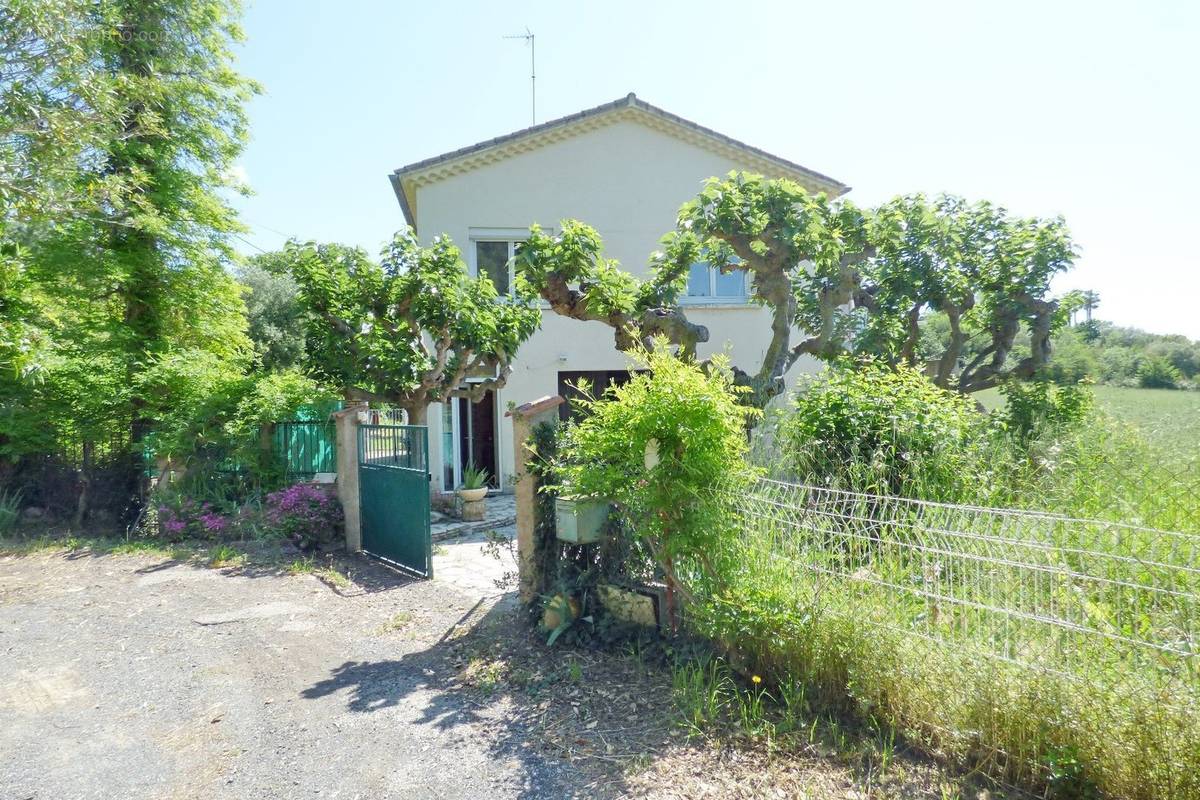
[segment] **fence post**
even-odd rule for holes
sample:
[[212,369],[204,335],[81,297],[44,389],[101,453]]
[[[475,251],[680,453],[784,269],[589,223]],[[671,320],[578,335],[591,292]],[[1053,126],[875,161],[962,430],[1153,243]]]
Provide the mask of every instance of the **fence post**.
[[536,599],[537,588],[542,585],[541,566],[535,557],[536,501],[537,486],[535,476],[527,470],[530,453],[528,446],[533,427],[557,414],[557,408],[565,399],[555,394],[524,404],[505,413],[512,418],[513,427],[516,518],[518,557],[519,593],[521,601],[527,603]]
[[358,445],[359,413],[367,408],[365,402],[349,406],[331,415],[335,424],[336,442],[337,474],[335,482],[338,497],[342,505],[344,513],[345,545],[348,552],[357,552],[362,549],[358,460]]

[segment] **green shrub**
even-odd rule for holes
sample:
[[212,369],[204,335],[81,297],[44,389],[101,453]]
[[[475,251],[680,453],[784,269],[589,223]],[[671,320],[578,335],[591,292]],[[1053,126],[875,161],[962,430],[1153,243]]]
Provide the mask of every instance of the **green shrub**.
[[20,491],[13,491],[5,489],[0,491],[0,536],[7,534],[18,523],[20,516],[22,496]]
[[969,399],[936,387],[917,371],[902,367],[894,369],[871,362],[829,370],[799,394],[780,424],[777,446],[783,467],[798,480],[866,492],[949,500],[969,495],[980,449],[986,438],[986,421]]
[[258,495],[245,496],[242,492],[230,488],[234,485],[225,479],[208,483],[207,491],[200,489],[200,481],[193,482],[182,488],[172,485],[157,488],[153,496],[154,524],[150,531],[167,541],[176,542],[188,540],[215,540],[219,541],[242,540],[271,536],[270,526],[266,525]]
[[[815,705],[894,726],[916,745],[1053,797],[1200,797],[1200,691],[1190,657],[1132,655],[1120,637],[1175,636],[1176,615],[1191,613],[1191,600],[1160,606],[1160,595],[1193,596],[1192,547],[1169,534],[1121,532],[1098,537],[1081,531],[1106,530],[1105,525],[1023,525],[1008,513],[985,515],[972,527],[976,509],[963,508],[958,519],[943,506],[896,504],[884,498],[849,495],[817,504],[828,492],[806,490],[776,515],[767,496],[752,499],[736,519],[718,580],[704,584],[690,618],[697,632],[721,643],[735,662],[781,686],[802,684]],[[1195,502],[1194,482],[1174,483],[1170,471],[1194,469],[1157,455],[1139,432],[1094,408],[1091,387],[1040,381],[1004,385],[1005,404],[988,418],[971,410],[967,399],[940,396],[922,375],[868,365],[858,373],[836,372],[820,378],[783,414],[775,440],[762,457],[784,463],[798,481],[977,506],[1021,507],[1183,531]],[[1105,620],[1120,632],[1109,641],[1102,631],[1085,639],[1035,618],[1043,610],[1061,619]],[[1168,563],[1178,565],[1136,604],[1133,582]],[[970,603],[940,602],[965,591]],[[1000,623],[994,609],[1018,610]],[[998,544],[1029,536],[1031,546]]]
[[288,539],[302,550],[311,550],[335,540],[342,530],[343,512],[336,495],[326,486],[309,483],[296,483],[268,494],[259,501],[257,497],[233,499],[213,495],[200,499],[190,493],[177,491],[172,487],[163,487],[155,495],[157,534],[168,541],[201,540],[231,541],[257,539]]
[[1041,371],[1041,376],[1056,383],[1064,385],[1075,385],[1087,379],[1095,380],[1100,376],[1101,368],[1093,348],[1088,345],[1085,338],[1088,332],[1079,328],[1065,328],[1055,335],[1053,343],[1053,352],[1050,360]]
[[221,363],[215,356],[176,355],[165,357],[146,373],[146,394],[177,398],[174,404],[153,410],[158,418],[147,445],[153,455],[184,467],[184,480],[178,491],[190,491],[198,500],[210,498],[205,495],[237,493],[277,486],[285,478],[277,458],[259,437],[264,425],[297,418],[298,411],[316,406],[331,405],[336,399],[329,391],[298,371],[292,370],[247,376]]
[[[1193,612],[1191,599],[1163,605],[1159,598],[1169,591],[1182,598],[1195,592],[1195,576],[1185,575],[1195,548],[1154,534],[1089,525],[1068,525],[1035,516],[1023,523],[1010,514],[922,505],[815,490],[781,491],[765,480],[746,499],[729,542],[735,553],[721,562],[722,580],[706,584],[690,618],[698,633],[721,643],[741,669],[765,676],[773,687],[803,684],[806,697],[822,708],[894,726],[915,745],[1010,781],[1051,790],[1050,797],[1126,796],[1200,798],[1200,690],[1191,653],[1156,652],[1121,640],[1126,635],[1174,647],[1180,618]],[[1087,619],[1084,629],[1046,622]],[[1155,588],[1134,589],[1145,578]]]
[[342,506],[330,487],[308,483],[298,483],[267,495],[265,502],[265,520],[275,532],[290,539],[299,549],[306,551],[315,549],[334,540],[340,532],[344,522]]
[[1137,370],[1137,377],[1139,385],[1144,388],[1156,388],[1177,389],[1183,378],[1182,373],[1166,357],[1154,356],[1142,360]]
[[1082,383],[1068,386],[1056,385],[1047,380],[1020,381],[1010,380],[1001,385],[1000,390],[1005,399],[1005,405],[992,416],[1003,430],[1023,446],[1038,436],[1058,434],[1077,428],[1094,408],[1094,397],[1089,385]]
[[725,357],[716,356],[706,369],[675,357],[661,341],[653,352],[643,356],[647,371],[635,374],[627,384],[610,388],[600,400],[582,400],[586,416],[566,434],[558,490],[561,494],[610,499],[627,519],[636,520],[635,534],[647,545],[672,582],[676,559],[712,561],[729,526],[727,499],[716,487],[731,487],[746,474],[747,423],[755,411],[739,403]]

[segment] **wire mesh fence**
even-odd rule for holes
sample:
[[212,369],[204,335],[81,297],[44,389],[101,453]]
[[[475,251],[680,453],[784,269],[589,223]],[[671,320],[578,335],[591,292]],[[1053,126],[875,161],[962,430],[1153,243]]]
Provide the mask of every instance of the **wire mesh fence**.
[[850,431],[848,440],[835,435],[826,440],[787,441],[788,415],[772,416],[754,432],[749,460],[774,479],[846,489],[992,507],[1022,508],[1200,535],[1200,448],[1195,446],[1200,424],[1181,414],[1155,426],[1137,426],[1102,414],[1076,429],[1054,431],[1028,442],[994,434],[971,440],[938,439],[934,448],[927,442],[914,442],[914,431],[881,438],[866,431]]
[[1060,475],[1045,483],[1050,486],[1043,497],[1030,493],[1036,500],[1056,508],[1085,510],[1087,514],[1127,522],[1133,521],[1152,527],[1200,534],[1200,450],[1182,446],[1183,452],[1154,452],[1133,457],[1116,446],[1096,457],[1086,470],[1076,469],[1074,464],[1064,464]]
[[1108,787],[1130,787],[1129,796],[1200,797],[1200,625],[1200,536],[1053,513],[946,504],[837,490],[763,478],[729,496],[741,529],[741,575],[758,593],[766,592],[808,641],[780,645],[802,672],[842,675],[861,701],[942,749],[970,755],[1006,777],[1043,779],[1056,758],[1081,762]]

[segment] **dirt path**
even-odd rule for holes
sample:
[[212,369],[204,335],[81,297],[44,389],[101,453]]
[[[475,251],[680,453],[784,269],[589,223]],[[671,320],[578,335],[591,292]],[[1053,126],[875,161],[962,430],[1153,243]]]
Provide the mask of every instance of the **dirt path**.
[[338,594],[315,577],[249,568],[232,574],[145,556],[95,556],[80,553],[0,557],[0,798],[240,798],[255,797],[404,798],[563,797],[575,793],[572,771],[556,759],[527,748],[504,703],[477,704],[466,694],[446,691],[447,642],[496,611],[491,601],[441,582],[407,582],[367,561],[357,565],[356,586]]

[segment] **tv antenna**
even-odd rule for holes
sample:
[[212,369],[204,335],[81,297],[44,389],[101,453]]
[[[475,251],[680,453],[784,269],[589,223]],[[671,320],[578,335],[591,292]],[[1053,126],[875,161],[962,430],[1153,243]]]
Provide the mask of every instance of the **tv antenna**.
[[536,81],[535,58],[535,35],[526,27],[524,34],[508,35],[503,36],[504,39],[518,39],[526,41],[530,47],[531,112],[531,123],[536,125]]

